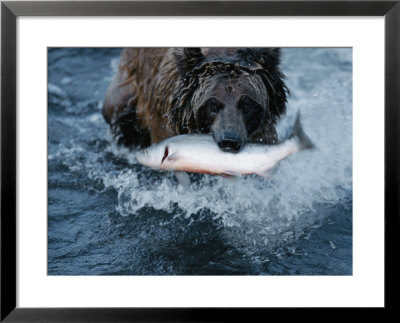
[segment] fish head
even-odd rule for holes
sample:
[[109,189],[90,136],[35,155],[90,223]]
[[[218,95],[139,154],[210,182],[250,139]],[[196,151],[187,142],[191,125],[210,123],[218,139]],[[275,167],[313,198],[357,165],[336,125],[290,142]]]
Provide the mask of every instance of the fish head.
[[168,165],[174,162],[174,159],[170,156],[174,154],[173,145],[172,146],[166,143],[161,143],[142,149],[136,152],[136,158],[140,164],[152,168],[157,168],[168,169]]
[[136,152],[136,158],[140,164],[141,164],[148,167],[155,168],[159,168],[162,163],[162,161],[165,150],[166,145],[156,144],[158,145],[153,145],[147,148],[142,149]]

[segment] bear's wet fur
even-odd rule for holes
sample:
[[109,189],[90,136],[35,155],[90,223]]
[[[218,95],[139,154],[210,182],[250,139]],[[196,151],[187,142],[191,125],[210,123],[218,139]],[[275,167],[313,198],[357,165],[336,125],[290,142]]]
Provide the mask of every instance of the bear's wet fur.
[[284,76],[280,70],[280,48],[125,48],[122,53],[119,67],[107,91],[103,108],[103,116],[110,125],[112,135],[123,145],[145,147],[172,136],[189,133],[210,133],[223,150],[236,152],[248,142],[260,142],[272,144],[277,142],[276,123],[278,119],[286,110],[286,99],[288,92],[283,80]]

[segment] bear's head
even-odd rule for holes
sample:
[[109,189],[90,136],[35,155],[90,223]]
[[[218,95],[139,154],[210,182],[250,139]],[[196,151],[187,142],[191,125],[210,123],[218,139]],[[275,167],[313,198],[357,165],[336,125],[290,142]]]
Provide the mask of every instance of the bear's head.
[[276,48],[213,48],[207,49],[193,48],[175,49],[175,56],[181,80],[181,84],[175,97],[171,120],[178,133],[210,133],[216,142],[223,151],[237,152],[248,142],[261,142],[270,144],[277,142],[277,134],[275,128],[276,122],[280,115],[285,113],[287,89],[283,81],[284,76],[279,69],[280,51]]

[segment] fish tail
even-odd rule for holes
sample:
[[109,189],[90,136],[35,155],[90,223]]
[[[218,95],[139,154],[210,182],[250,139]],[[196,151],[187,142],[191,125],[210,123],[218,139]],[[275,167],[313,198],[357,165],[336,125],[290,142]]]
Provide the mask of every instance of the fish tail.
[[310,149],[315,147],[310,138],[307,136],[302,127],[300,119],[300,110],[298,110],[295,123],[293,128],[293,132],[290,138],[295,138],[298,143],[300,147],[300,149]]

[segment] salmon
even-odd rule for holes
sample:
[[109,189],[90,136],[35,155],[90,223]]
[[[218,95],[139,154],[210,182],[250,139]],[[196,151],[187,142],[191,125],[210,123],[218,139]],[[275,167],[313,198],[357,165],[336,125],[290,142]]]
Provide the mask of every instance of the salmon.
[[207,174],[226,176],[226,177],[255,174],[265,177],[269,177],[270,171],[276,166],[278,162],[299,151],[314,148],[313,143],[303,130],[300,120],[300,114],[298,112],[291,136],[283,142],[273,145],[269,145],[254,143],[248,143],[238,153],[223,152],[214,141],[211,135],[197,134],[180,135],[166,139],[149,147],[136,152],[136,157],[139,163],[150,168],[169,171],[202,173]]

